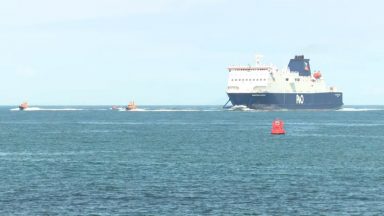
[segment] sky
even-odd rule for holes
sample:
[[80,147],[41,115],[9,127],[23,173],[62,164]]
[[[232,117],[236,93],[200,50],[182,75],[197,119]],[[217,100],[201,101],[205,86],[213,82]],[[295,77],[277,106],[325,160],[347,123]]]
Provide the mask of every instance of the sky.
[[263,63],[274,64],[280,68],[286,67],[290,58],[299,54],[311,59],[311,70],[320,70],[328,85],[335,86],[344,93],[344,105],[384,105],[383,69],[382,64],[384,57],[384,2],[369,0],[235,0],[55,0],[14,0],[0,2],[0,105],[12,105],[27,101],[31,104],[46,105],[123,105],[132,100],[141,105],[222,105],[227,101],[226,88],[229,65],[243,65],[254,64],[256,54],[263,54]]

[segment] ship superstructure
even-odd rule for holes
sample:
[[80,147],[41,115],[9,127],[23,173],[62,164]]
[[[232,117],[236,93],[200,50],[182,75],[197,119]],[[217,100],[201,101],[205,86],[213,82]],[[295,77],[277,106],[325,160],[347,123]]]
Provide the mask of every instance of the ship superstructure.
[[324,79],[319,71],[316,71],[312,74],[309,62],[309,59],[305,59],[303,55],[299,55],[289,61],[288,68],[280,69],[273,65],[264,65],[260,63],[261,57],[259,54],[256,58],[256,65],[252,66],[232,66],[228,67],[229,73],[227,92],[229,99],[233,105],[242,105],[252,109],[335,109],[339,108],[343,105],[342,98],[342,92],[338,91],[335,87],[331,87],[327,86]]

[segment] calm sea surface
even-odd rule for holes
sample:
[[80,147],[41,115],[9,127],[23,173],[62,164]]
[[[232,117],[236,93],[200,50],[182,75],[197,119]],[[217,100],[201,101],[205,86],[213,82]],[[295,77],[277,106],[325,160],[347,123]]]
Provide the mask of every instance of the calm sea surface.
[[[0,215],[353,215],[384,215],[384,107],[348,107],[338,111],[284,111],[280,112],[224,111],[218,106],[198,107],[157,107],[151,106],[135,112],[113,111],[106,107],[36,107],[26,111],[15,111],[14,107],[0,107]],[[284,120],[287,134],[283,136],[270,135],[271,124],[276,116]]]

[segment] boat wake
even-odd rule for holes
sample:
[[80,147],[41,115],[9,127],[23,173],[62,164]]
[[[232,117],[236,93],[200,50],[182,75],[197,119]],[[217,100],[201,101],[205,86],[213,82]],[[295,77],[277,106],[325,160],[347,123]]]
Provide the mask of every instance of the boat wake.
[[343,108],[336,111],[343,112],[359,112],[374,111],[384,111],[384,109],[382,108]]
[[120,107],[116,108],[110,108],[110,110],[119,111],[140,112],[212,112],[225,111],[220,107],[215,107],[211,108],[203,107],[196,107],[198,108],[192,107],[187,108],[169,107],[153,107],[137,108],[130,110],[125,110],[127,109],[123,107]]
[[120,108],[122,109],[118,109],[118,111],[121,111],[134,112],[147,111],[147,110],[139,108],[135,108],[135,109],[128,110],[124,108]]
[[[23,111],[81,111],[86,109],[76,108],[47,108],[33,107],[29,107],[22,110]],[[9,110],[11,111],[21,111],[19,108],[13,108],[11,109]]]
[[204,111],[206,110],[189,109],[138,109],[128,110],[122,109],[124,110],[118,110],[121,111],[125,111],[134,112],[138,111],[139,112],[195,112]]
[[248,106],[240,105],[236,105],[231,107],[227,110],[232,111],[254,111],[254,110],[247,107]]

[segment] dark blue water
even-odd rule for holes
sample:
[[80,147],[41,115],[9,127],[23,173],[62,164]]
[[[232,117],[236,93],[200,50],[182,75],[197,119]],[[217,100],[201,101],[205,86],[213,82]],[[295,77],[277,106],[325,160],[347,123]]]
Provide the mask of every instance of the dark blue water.
[[[363,107],[347,108],[341,111],[313,111],[257,112],[223,111],[218,107],[148,107],[139,112],[122,112],[109,110],[105,107],[87,107],[61,110],[65,107],[39,108],[27,112],[10,111],[11,107],[0,107],[0,215],[261,215],[384,215],[384,107]],[[276,116],[285,121],[287,134],[283,136],[270,135],[271,123]]]

